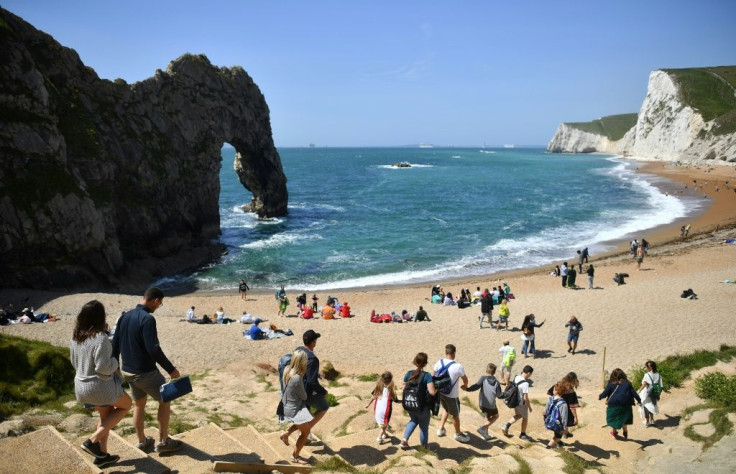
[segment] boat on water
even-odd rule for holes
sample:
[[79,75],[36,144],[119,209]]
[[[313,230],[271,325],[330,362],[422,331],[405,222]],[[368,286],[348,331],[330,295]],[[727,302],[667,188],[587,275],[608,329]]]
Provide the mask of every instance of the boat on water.
[[434,148],[434,145],[429,143],[420,143],[419,146],[419,148]]
[[408,162],[396,162],[391,165],[392,167],[403,168],[410,168],[411,166],[412,165]]
[[504,144],[503,147],[506,148],[515,148],[515,145],[513,144]]

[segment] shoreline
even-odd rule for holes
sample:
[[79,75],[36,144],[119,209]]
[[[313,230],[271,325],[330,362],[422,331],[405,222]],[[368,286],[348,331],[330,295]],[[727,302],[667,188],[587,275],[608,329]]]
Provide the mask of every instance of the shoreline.
[[[733,191],[736,180],[736,165],[685,165],[675,166],[677,163],[637,159],[633,157],[620,157],[621,160],[632,163],[636,172],[665,179],[650,183],[666,194],[684,194],[689,198],[701,198],[705,193],[710,201],[699,212],[632,234],[625,235],[620,238],[600,243],[614,248],[596,255],[596,260],[613,258],[628,255],[630,239],[644,234],[651,245],[663,245],[680,241],[680,226],[690,223],[691,227],[689,235],[693,236],[709,232],[718,227],[736,226],[736,195]],[[498,281],[548,272],[557,263],[551,262],[546,265],[528,267],[470,276],[443,278],[441,280],[445,286],[467,286],[469,281]],[[389,289],[409,289],[428,288],[432,284],[428,281],[422,282],[392,283],[351,287],[337,287],[325,290],[309,291],[298,288],[287,290],[291,293],[341,293],[371,291],[383,291]],[[212,289],[194,290],[195,294],[216,296],[229,294],[237,289],[235,282],[232,289]],[[692,185],[693,178],[700,183],[707,181],[708,185],[704,189],[703,194],[694,192]],[[250,290],[249,293],[261,295],[272,295],[276,288]],[[717,185],[721,186],[719,192],[714,192]],[[572,255],[568,262],[576,258]],[[730,189],[726,190],[726,181]]]

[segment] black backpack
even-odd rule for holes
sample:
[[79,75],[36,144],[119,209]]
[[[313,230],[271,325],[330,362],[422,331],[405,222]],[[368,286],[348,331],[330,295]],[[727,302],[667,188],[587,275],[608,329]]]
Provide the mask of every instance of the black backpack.
[[507,386],[501,397],[508,408],[513,408],[517,407],[520,403],[520,393],[518,387],[519,384],[525,383],[529,383],[528,380],[522,380],[517,383],[510,381]]
[[405,385],[402,392],[402,405],[405,410],[409,412],[420,412],[424,410],[426,406],[427,394],[427,390],[420,382],[424,372],[421,372],[417,379],[408,381]]

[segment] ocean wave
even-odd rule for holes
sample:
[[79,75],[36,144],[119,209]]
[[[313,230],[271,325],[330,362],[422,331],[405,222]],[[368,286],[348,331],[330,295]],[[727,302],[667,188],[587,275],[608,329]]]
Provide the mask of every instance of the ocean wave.
[[265,239],[255,241],[242,244],[239,247],[243,249],[260,249],[280,247],[287,245],[291,245],[296,244],[302,241],[315,240],[320,240],[324,238],[318,234],[314,234],[292,233],[286,232],[275,234]]
[[375,165],[376,168],[385,169],[399,169],[403,170],[415,168],[432,168],[435,166],[433,165],[423,164],[409,163],[411,167],[399,167],[391,165]]
[[304,209],[308,210],[321,209],[339,212],[343,212],[347,210],[344,207],[340,206],[333,205],[321,203],[303,203],[290,203],[288,206],[289,209]]

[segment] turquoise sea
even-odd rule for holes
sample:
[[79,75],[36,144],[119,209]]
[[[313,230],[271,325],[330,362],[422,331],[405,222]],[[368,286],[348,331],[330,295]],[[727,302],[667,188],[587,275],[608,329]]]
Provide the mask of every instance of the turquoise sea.
[[[682,218],[698,209],[698,203],[664,193],[654,184],[658,178],[634,173],[631,163],[603,155],[549,155],[541,148],[291,148],[279,149],[289,192],[288,216],[262,222],[240,208],[252,198],[238,181],[233,169],[234,149],[223,147],[221,177],[221,241],[228,249],[221,261],[189,274],[159,282],[167,286],[192,285],[205,290],[235,288],[239,279],[244,277],[252,288],[274,288],[283,283],[287,289],[321,290],[401,283],[436,282],[449,278],[491,274],[499,271],[554,264],[574,257],[576,250],[588,246],[592,255],[612,248],[614,240],[644,236],[643,231]],[[391,167],[396,162],[410,162],[411,168]]]

